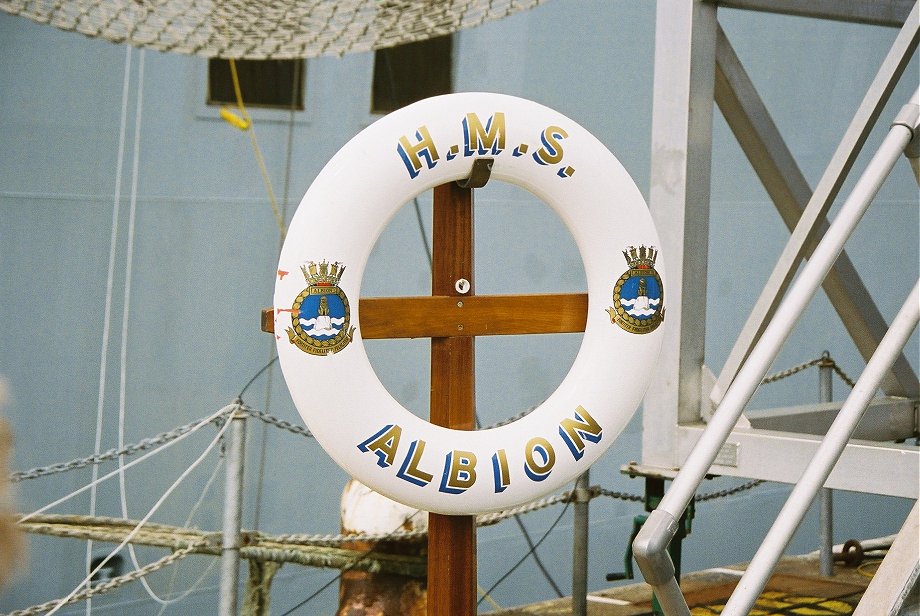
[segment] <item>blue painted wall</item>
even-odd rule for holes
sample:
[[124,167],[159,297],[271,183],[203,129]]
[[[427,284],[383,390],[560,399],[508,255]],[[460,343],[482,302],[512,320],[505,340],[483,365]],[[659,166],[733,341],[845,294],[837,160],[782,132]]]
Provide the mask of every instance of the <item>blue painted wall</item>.
[[[205,102],[205,59],[150,52],[131,54],[130,80],[123,100],[126,48],[0,14],[0,327],[0,368],[12,395],[4,412],[16,432],[15,469],[26,469],[93,453],[102,368],[105,376],[101,449],[117,445],[119,398],[125,401],[125,442],[132,442],[210,414],[234,399],[274,352],[271,337],[259,332],[259,311],[270,303],[279,235],[247,136],[227,126]],[[554,107],[589,129],[616,154],[648,195],[655,3],[560,1],[456,35],[455,90],[513,93]],[[721,10],[721,22],[810,183],[815,186],[897,30]],[[714,129],[707,364],[719,369],[788,235],[717,111]],[[287,219],[315,175],[342,144],[376,118],[369,113],[373,55],[358,54],[308,61],[305,112],[257,112],[258,139]],[[581,291],[580,258],[556,214],[521,191],[492,183],[477,196],[477,289],[480,293]],[[251,421],[248,434],[245,526],[269,532],[337,532],[339,493],[348,477],[314,443]],[[902,161],[847,248],[884,315],[890,320],[918,275],[917,184]],[[477,406],[486,425],[539,403],[563,380],[581,339],[569,337],[481,339],[477,344]],[[789,490],[772,485],[702,506],[685,550],[687,570],[749,560]],[[431,276],[412,205],[402,209],[377,243],[363,282],[364,295],[428,294]],[[65,595],[84,577],[85,544],[74,540],[32,537],[30,573],[0,595],[0,610],[7,611]],[[428,412],[427,342],[376,342],[367,344],[376,370],[392,394],[412,411]],[[826,349],[853,375],[863,364],[823,295],[818,296],[777,361],[777,370],[813,358]],[[151,463],[126,472],[128,514],[139,519],[215,435],[211,428]],[[619,568],[637,504],[601,499],[592,506],[591,590],[605,587],[604,574]],[[836,539],[863,538],[896,532],[909,506],[899,499],[840,494]],[[158,594],[179,593],[204,574],[201,588],[164,614],[212,613],[216,604],[216,570],[202,557],[185,560],[174,583],[166,571],[150,579]],[[479,532],[479,581],[489,588],[527,550],[517,525],[509,522]],[[592,472],[595,484],[641,494],[642,482],[620,477],[619,466],[641,457],[638,416]],[[274,613],[285,612],[334,576],[334,572],[288,565],[278,575],[272,592]],[[31,511],[88,483],[91,474],[86,469],[20,484],[17,496],[21,511]],[[300,424],[278,370],[257,379],[243,395],[249,405]],[[517,605],[554,596],[529,560],[492,595],[501,605]],[[214,468],[212,457],[169,498],[153,520],[182,525]],[[571,568],[569,511],[539,551],[560,587],[568,589]],[[817,378],[813,372],[765,389],[755,398],[754,407],[807,403],[817,399]],[[98,614],[157,614],[161,608],[136,584],[92,602]],[[219,529],[222,503],[220,478],[190,523],[204,529]],[[107,350],[102,353],[110,244],[117,181],[120,186]],[[885,125],[916,88],[916,57],[882,117]],[[119,487],[111,480],[98,490],[97,514],[120,516]],[[527,516],[523,522],[538,538],[561,512],[559,507]],[[335,585],[297,613],[332,614],[336,603]],[[790,552],[814,550],[817,531],[811,518],[796,537]],[[122,105],[127,111],[122,177],[116,181]],[[90,496],[82,494],[54,512],[88,513]],[[430,235],[430,197],[420,198],[424,229]],[[879,145],[885,126],[872,133],[867,152]],[[916,334],[907,353],[916,370],[918,361]],[[140,549],[141,562],[157,559],[163,552]],[[82,603],[60,613],[85,613]],[[738,483],[719,479],[712,490]]]

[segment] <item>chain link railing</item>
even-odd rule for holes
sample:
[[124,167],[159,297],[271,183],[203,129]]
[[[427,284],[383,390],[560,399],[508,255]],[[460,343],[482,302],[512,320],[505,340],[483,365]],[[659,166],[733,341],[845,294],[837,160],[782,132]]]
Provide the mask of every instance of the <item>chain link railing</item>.
[[[188,432],[204,420],[200,419],[118,449],[114,448],[99,454],[13,473],[9,476],[9,480],[14,483],[83,468],[142,452],[175,440]],[[762,380],[762,384],[772,384],[815,366],[831,367],[834,371],[848,386],[852,387],[854,382],[836,363],[826,351],[823,356],[767,376]],[[241,400],[237,400],[238,410],[267,424],[305,438],[313,438],[312,433],[308,429],[260,410],[253,409],[243,404]],[[532,408],[521,413],[490,425],[486,429],[502,426],[514,422],[530,413]],[[219,427],[233,409],[210,420]],[[634,500],[634,495],[625,495],[627,500]]]
[[851,388],[855,385],[855,381],[848,376],[838,365],[826,350],[821,357],[817,358],[767,376],[762,379],[761,384],[768,384],[776,382],[792,376],[809,368],[816,366],[832,368],[835,373],[841,378],[841,380]]
[[[13,473],[8,477],[12,483],[84,468],[151,449],[168,443],[186,434],[208,418],[203,418],[118,449],[111,449],[103,453]],[[273,540],[280,544],[326,546],[340,546],[351,542],[418,541],[427,537],[427,530],[405,531],[397,530],[390,533],[362,534],[291,534],[274,536]],[[201,548],[199,543],[178,549],[165,557],[129,573],[85,589],[68,598],[62,605],[81,601],[110,591],[170,565]],[[483,527],[496,524],[515,516],[531,513],[557,504],[570,502],[575,496],[575,490],[569,490],[509,509],[477,516],[477,526]],[[259,410],[246,407],[240,398],[224,412],[210,419],[218,428],[233,413],[242,412],[267,424],[305,438],[312,438],[312,434],[308,429]],[[762,380],[762,384],[775,383],[815,366],[830,367],[851,388],[855,383],[836,363],[826,351],[823,356],[767,376]],[[735,487],[695,496],[694,500],[699,503],[727,497],[752,489],[762,484],[764,480],[754,480]],[[611,490],[593,485],[588,491],[589,498],[605,497],[628,502],[644,502],[644,496]],[[13,612],[6,616],[31,616],[49,611],[62,603],[60,599]],[[530,413],[532,408],[517,415],[493,424],[490,428],[508,424]],[[260,533],[254,532],[251,536],[258,537]]]
[[[45,466],[38,467],[25,471],[15,472],[9,475],[9,482],[14,483],[83,468],[142,452],[173,441],[187,433],[207,419],[203,418],[149,438],[144,439],[134,444],[130,444],[120,449],[113,448],[103,453]],[[225,413],[212,419],[211,422],[219,426],[234,409],[230,409]],[[247,408],[243,407],[244,412],[250,412]]]

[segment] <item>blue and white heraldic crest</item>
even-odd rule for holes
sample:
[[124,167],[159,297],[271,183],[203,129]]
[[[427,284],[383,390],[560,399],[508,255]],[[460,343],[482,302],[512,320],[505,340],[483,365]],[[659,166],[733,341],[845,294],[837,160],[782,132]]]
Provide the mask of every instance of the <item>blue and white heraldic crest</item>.
[[323,261],[318,264],[312,261],[301,267],[305,279],[310,285],[295,298],[291,311],[292,327],[287,329],[289,341],[303,351],[312,355],[332,355],[344,349],[352,340],[355,328],[350,326],[350,312],[348,298],[338,284],[345,270],[345,266],[338,262],[330,263]]
[[642,245],[638,247],[631,246],[623,252],[629,268],[616,282],[613,291],[613,306],[607,309],[611,321],[626,331],[635,334],[646,334],[655,330],[663,321],[665,314],[663,285],[661,279],[654,267],[658,252],[654,247]]

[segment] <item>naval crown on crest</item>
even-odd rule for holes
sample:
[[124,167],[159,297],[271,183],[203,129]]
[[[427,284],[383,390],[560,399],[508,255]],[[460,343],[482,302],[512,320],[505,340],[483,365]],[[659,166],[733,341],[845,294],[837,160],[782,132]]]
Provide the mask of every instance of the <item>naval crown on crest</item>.
[[654,247],[650,246],[640,245],[639,247],[631,246],[622,252],[628,264],[631,269],[653,269],[654,267],[658,252]]
[[305,279],[310,285],[327,286],[337,286],[345,270],[345,266],[338,262],[334,262],[330,263],[324,260],[318,264],[311,261],[301,267]]

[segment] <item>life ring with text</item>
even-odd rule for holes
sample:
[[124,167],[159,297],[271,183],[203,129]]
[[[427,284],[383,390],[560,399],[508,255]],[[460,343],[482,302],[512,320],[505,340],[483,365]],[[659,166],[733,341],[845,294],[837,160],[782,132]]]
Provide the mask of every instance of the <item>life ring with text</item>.
[[[292,220],[280,257],[274,296],[275,329],[280,363],[295,405],[319,443],[344,470],[373,489],[401,503],[436,513],[469,515],[513,507],[558,490],[589,468],[614,441],[640,404],[659,353],[665,313],[665,282],[656,231],[641,193],[620,163],[601,142],[572,120],[540,104],[511,96],[486,93],[461,93],[425,99],[381,118],[354,137],[328,162],[307,191]],[[368,256],[392,216],[413,197],[437,185],[467,178],[476,157],[494,158],[491,177],[524,188],[551,206],[566,224],[582,255],[588,290],[588,311],[583,341],[569,372],[551,396],[525,417],[499,427],[475,431],[459,431],[433,425],[402,407],[386,390],[372,368],[363,343],[358,300]]]

